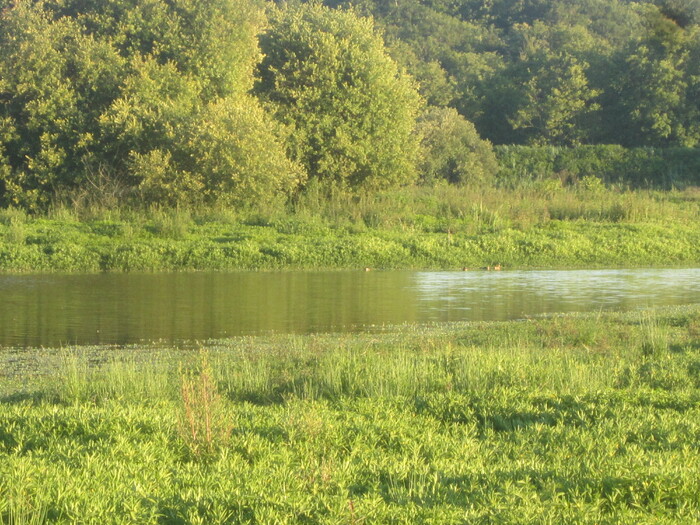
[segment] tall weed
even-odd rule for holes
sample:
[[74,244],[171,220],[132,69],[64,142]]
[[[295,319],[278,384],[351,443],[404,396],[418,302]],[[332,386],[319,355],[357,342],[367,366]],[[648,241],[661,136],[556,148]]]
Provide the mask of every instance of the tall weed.
[[214,377],[213,371],[206,353],[201,351],[200,360],[197,369],[191,372],[181,371],[181,408],[179,420],[179,430],[180,436],[191,457],[196,460],[206,460],[212,458],[228,443],[233,427],[226,410],[225,402],[218,391]]

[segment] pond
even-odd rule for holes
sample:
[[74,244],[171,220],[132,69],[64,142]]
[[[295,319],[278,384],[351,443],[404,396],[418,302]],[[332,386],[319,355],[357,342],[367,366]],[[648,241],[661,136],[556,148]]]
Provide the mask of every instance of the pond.
[[505,320],[550,313],[579,311],[624,310],[650,306],[691,304],[700,302],[700,269],[603,270],[467,272],[403,271],[337,271],[68,275],[0,276],[0,346],[32,347],[77,344],[124,344],[146,341],[178,342],[254,334],[377,330],[391,324],[473,320]]

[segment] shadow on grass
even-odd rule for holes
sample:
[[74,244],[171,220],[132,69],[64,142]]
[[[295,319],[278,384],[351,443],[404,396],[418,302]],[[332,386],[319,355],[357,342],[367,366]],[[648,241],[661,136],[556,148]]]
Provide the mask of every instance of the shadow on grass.
[[0,404],[5,404],[10,405],[27,403],[38,404],[49,401],[54,402],[58,401],[54,395],[46,392],[20,392],[9,393],[11,394],[0,395]]

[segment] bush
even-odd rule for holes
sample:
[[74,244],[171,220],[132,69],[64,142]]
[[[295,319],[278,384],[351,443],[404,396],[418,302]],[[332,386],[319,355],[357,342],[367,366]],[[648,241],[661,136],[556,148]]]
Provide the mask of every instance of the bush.
[[443,179],[455,184],[474,183],[482,183],[492,180],[498,168],[497,162],[490,142],[481,139],[478,134],[474,125],[451,108],[431,108],[419,119],[417,130],[422,142],[423,154],[420,170],[423,180],[427,182]]
[[500,185],[511,187],[526,185],[539,180],[557,178],[568,184],[572,184],[587,176],[594,176],[609,184],[616,183],[636,187],[647,187],[667,189],[681,186],[700,185],[700,151],[696,148],[627,148],[617,145],[592,145],[567,148],[547,146],[540,147],[511,145],[494,147],[499,166],[497,179]]

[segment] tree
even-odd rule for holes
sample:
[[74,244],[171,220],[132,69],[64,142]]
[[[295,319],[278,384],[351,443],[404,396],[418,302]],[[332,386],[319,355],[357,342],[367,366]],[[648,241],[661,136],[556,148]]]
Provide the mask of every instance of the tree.
[[511,121],[514,129],[522,129],[528,132],[528,142],[541,145],[548,144],[569,146],[581,144],[587,136],[587,127],[585,120],[590,119],[599,106],[592,99],[600,93],[590,88],[585,73],[586,67],[572,58],[561,63],[551,62],[543,67],[524,84],[524,103],[517,111]]
[[509,119],[514,130],[522,130],[525,142],[536,145],[547,144],[569,146],[579,144],[587,140],[599,107],[595,99],[601,92],[590,86],[587,76],[588,65],[583,58],[593,45],[593,39],[585,30],[558,26],[551,28],[538,23],[533,26],[524,25],[516,27],[521,43],[521,60],[510,69],[513,77],[521,87],[518,94],[518,107]]
[[480,138],[473,124],[465,119],[452,108],[433,108],[428,109],[419,120],[418,131],[422,141],[423,155],[421,166],[421,173],[424,181],[429,183],[440,179],[457,184],[479,184],[489,181],[496,173],[498,165],[490,143]]
[[[291,190],[303,175],[298,166],[286,158],[282,128],[273,121],[249,93],[253,83],[253,70],[260,57],[256,36],[264,18],[253,0],[209,0],[200,3],[187,0],[124,0],[85,2],[81,0],[36,1],[8,4],[0,16],[0,142],[0,202],[34,208],[44,208],[56,194],[85,188],[92,174],[98,172],[108,179],[138,190],[136,194],[153,201],[176,203],[204,199],[237,202],[274,198],[279,192]],[[260,128],[251,133],[253,123]],[[217,133],[205,133],[215,127]]]
[[700,28],[696,26],[683,27],[660,11],[649,10],[646,34],[637,42],[631,45],[622,62],[619,78],[614,87],[621,108],[620,112],[625,116],[625,133],[620,132],[625,145],[687,146],[692,147],[700,144],[700,100],[697,95],[700,90]]
[[415,180],[418,145],[413,130],[421,100],[411,79],[402,73],[388,54],[370,19],[359,17],[351,11],[334,10],[317,4],[307,4],[278,10],[271,17],[271,27],[261,36],[261,47],[264,54],[255,91],[269,106],[280,121],[291,127],[290,148],[292,157],[303,164],[310,176],[354,187],[379,188]]

